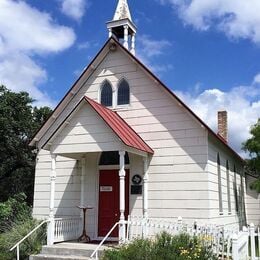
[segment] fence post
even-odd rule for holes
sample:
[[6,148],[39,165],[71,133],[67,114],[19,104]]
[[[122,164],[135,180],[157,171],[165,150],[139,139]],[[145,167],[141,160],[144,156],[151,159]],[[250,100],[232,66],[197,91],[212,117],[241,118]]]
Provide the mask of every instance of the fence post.
[[178,219],[178,232],[180,233],[182,230],[183,225],[183,221],[181,216],[179,216]]
[[233,234],[232,239],[232,256],[233,260],[239,260],[238,244],[238,236],[237,234]]
[[55,222],[54,218],[50,218],[47,226],[47,245],[53,245],[54,243],[54,238],[55,234],[54,236],[55,230]]
[[250,226],[250,234],[251,250],[251,260],[255,260],[256,254],[255,239],[255,227],[253,223],[251,223]]
[[196,219],[193,224],[193,231],[192,229],[193,235],[197,235],[198,230],[198,226],[197,221]]
[[242,230],[243,234],[243,238],[245,236],[247,238],[246,249],[246,256],[248,259],[249,255],[249,247],[248,242],[249,238],[248,240],[249,235],[248,228],[244,226],[243,226]]
[[258,251],[259,253],[258,252],[260,258],[260,226],[257,230],[258,244]]
[[145,216],[145,218],[143,218],[141,222],[142,228],[142,236],[143,238],[147,238],[148,234],[148,220]]

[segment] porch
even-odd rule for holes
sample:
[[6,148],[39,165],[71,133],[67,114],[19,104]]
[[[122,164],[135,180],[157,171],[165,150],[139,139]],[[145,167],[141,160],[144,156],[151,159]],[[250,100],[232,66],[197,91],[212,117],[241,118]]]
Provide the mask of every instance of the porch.
[[[83,214],[76,206],[85,207],[89,206],[94,209],[87,211],[87,232],[91,239],[97,240],[102,239],[116,222],[120,222],[119,228],[110,236],[114,239],[124,242],[126,229],[124,223],[129,213],[143,216],[147,216],[148,202],[148,164],[153,151],[131,127],[115,112],[84,96],[71,113],[56,129],[49,139],[43,144],[42,148],[50,152],[51,159],[49,207],[48,245],[76,237],[76,229],[80,229]],[[74,165],[63,184],[55,183],[63,173],[57,173],[57,157],[68,158],[74,161]],[[130,184],[134,176],[138,176],[140,191],[136,196],[132,196]],[[59,194],[59,200],[56,200],[56,187]],[[59,162],[66,171],[65,163]],[[72,192],[77,193],[73,198]],[[76,184],[73,179],[78,180]],[[139,203],[137,207],[134,202]]]
[[[74,240],[78,239],[82,233],[83,227],[83,211],[77,206],[84,207],[92,207],[86,213],[86,232],[91,240],[101,241],[103,237],[107,234],[114,224],[119,221],[122,223],[115,229],[108,240],[124,242],[126,232],[124,223],[129,214],[133,214],[146,217],[148,216],[148,177],[147,170],[149,161],[149,157],[144,155],[123,151],[111,151],[109,152],[99,152],[71,155],[69,156],[77,161],[77,176],[79,183],[70,182],[64,187],[63,196],[60,200],[56,198],[56,188],[58,184],[58,194],[62,193],[59,182],[60,177],[56,170],[56,159],[58,155],[52,155],[52,166],[50,182],[49,219],[47,238],[48,236],[48,245],[65,241]],[[68,197],[72,188],[78,188],[78,200]],[[140,184],[134,184],[132,179],[138,177],[140,177]],[[137,188],[137,192],[133,190],[133,186]]]

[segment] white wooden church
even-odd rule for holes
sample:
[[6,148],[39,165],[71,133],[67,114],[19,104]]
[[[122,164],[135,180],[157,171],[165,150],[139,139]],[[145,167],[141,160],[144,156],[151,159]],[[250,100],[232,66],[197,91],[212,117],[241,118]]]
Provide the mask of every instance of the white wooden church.
[[[228,145],[227,134],[227,113],[223,111],[218,112],[219,132],[215,133],[187,106],[146,67],[135,55],[135,40],[137,29],[132,19],[126,0],[119,0],[114,17],[107,25],[109,36],[108,40],[57,106],[51,116],[36,134],[30,145],[37,147],[38,151],[35,180],[33,216],[40,219],[49,218],[48,240],[50,244],[59,241],[54,234],[62,223],[71,223],[76,226],[81,221],[82,213],[78,206],[91,207],[87,211],[87,233],[93,241],[103,238],[117,221],[123,222],[129,215],[163,219],[177,219],[180,215],[184,221],[233,225],[241,225],[250,222],[260,225],[260,196],[248,189],[247,178],[243,170],[244,160]],[[123,225],[111,235],[111,239],[117,239],[124,236],[125,230]]]

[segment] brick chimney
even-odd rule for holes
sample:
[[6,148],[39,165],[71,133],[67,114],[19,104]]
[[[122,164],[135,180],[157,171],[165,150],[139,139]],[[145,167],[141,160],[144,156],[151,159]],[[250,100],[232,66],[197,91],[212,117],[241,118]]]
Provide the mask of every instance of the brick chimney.
[[218,111],[218,135],[222,138],[227,142],[228,142],[228,124],[227,119],[228,121],[227,115],[227,111]]

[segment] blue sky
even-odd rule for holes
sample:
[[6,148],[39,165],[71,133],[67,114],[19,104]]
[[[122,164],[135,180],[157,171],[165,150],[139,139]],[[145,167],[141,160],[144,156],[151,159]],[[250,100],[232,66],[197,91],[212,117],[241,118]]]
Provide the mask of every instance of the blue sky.
[[[227,0],[128,0],[134,22],[138,26],[137,43],[137,56],[198,114],[203,119],[214,129],[216,129],[216,111],[222,109],[227,109],[229,113],[230,144],[239,152],[240,143],[247,138],[249,128],[260,116],[260,1]],[[112,18],[117,2],[116,0],[50,0],[46,1],[38,0],[0,0],[0,82],[15,91],[26,90],[36,99],[35,105],[48,105],[54,107],[77,78],[82,70],[92,59],[107,39],[108,34],[104,23]]]

